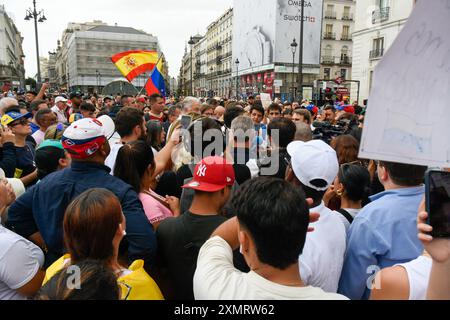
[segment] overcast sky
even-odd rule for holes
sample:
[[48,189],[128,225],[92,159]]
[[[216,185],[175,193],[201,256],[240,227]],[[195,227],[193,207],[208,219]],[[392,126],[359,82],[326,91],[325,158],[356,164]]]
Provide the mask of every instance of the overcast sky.
[[[232,7],[233,0],[79,0],[75,1],[63,0],[37,0],[37,9],[43,9],[48,20],[43,23],[38,23],[40,51],[40,56],[48,56],[48,51],[56,50],[57,42],[69,22],[84,22],[96,20],[101,20],[111,25],[116,23],[120,26],[132,27],[143,30],[158,37],[160,45],[169,64],[169,71],[171,76],[178,76],[185,45],[191,35],[198,33],[204,34],[208,25],[228,9]],[[37,73],[35,47],[34,24],[31,20],[25,22],[26,9],[32,6],[32,0],[0,0],[0,4],[4,4],[7,11],[14,20],[24,39],[23,48],[26,56],[25,60],[26,76],[33,76]]]

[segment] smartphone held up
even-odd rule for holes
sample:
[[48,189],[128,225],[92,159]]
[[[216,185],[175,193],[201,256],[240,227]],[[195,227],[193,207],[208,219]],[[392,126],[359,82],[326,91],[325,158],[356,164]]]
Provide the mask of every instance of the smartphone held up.
[[431,234],[433,237],[442,238],[450,238],[450,172],[434,170],[431,170],[426,173],[425,179],[426,193],[426,210],[428,213],[428,224],[434,228]]

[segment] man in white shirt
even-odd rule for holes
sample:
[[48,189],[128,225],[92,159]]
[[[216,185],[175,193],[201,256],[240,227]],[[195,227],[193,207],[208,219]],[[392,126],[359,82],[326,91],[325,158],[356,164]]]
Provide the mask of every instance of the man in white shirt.
[[[44,255],[40,248],[29,241],[7,229],[0,224],[0,300],[22,300],[32,296],[40,289],[45,273],[42,269],[44,262]],[[15,195],[12,188],[5,179],[0,178],[0,217],[6,209],[15,199]]]
[[67,118],[65,113],[67,106],[67,99],[61,96],[58,96],[55,100],[55,107],[54,105],[51,109],[57,116],[57,122],[60,123],[64,124],[67,123]]
[[[238,216],[226,222],[219,227],[202,247],[199,254],[194,279],[194,294],[196,300],[267,300],[271,299],[290,300],[305,300],[310,299],[314,300],[345,299],[342,295],[325,292],[321,289],[305,285],[300,274],[298,258],[303,249],[309,222],[309,213],[307,204],[301,190],[280,179],[263,177],[250,180],[242,185],[240,191],[232,198],[231,206]],[[233,268],[233,250],[240,247],[247,264],[251,270],[248,274]]]
[[287,171],[287,180],[304,191],[307,198],[313,198],[312,212],[320,213],[320,220],[312,225],[314,232],[308,234],[303,252],[299,259],[302,278],[306,284],[322,288],[325,292],[337,292],[340,277],[346,248],[346,234],[345,227],[339,216],[324,205],[323,198],[325,192],[334,181],[338,173],[339,167],[336,152],[324,142],[319,140],[314,140],[306,143],[299,141],[292,142],[287,149],[291,159],[291,163]]

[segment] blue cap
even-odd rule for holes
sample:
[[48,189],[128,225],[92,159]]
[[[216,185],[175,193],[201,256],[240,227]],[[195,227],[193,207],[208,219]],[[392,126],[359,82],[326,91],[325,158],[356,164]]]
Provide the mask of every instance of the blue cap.
[[11,111],[2,116],[1,120],[1,124],[5,127],[13,122],[22,118],[28,118],[26,119],[32,118],[32,114],[30,113],[22,114],[18,112],[12,111]]

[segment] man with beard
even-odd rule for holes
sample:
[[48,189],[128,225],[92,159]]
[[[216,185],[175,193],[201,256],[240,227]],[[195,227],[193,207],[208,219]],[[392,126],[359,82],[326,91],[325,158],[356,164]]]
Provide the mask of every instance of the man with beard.
[[82,103],[82,98],[83,96],[81,92],[72,92],[69,97],[70,99],[70,103],[71,107],[69,111],[69,115],[67,117],[68,119],[71,114],[80,113],[80,107]]
[[114,170],[116,159],[118,152],[122,146],[128,143],[139,140],[145,140],[147,131],[143,111],[133,107],[123,107],[117,114],[115,118],[115,125],[117,133],[121,136],[121,140],[116,143],[111,145],[111,151],[109,155],[105,161],[105,165],[111,168],[111,174]]

